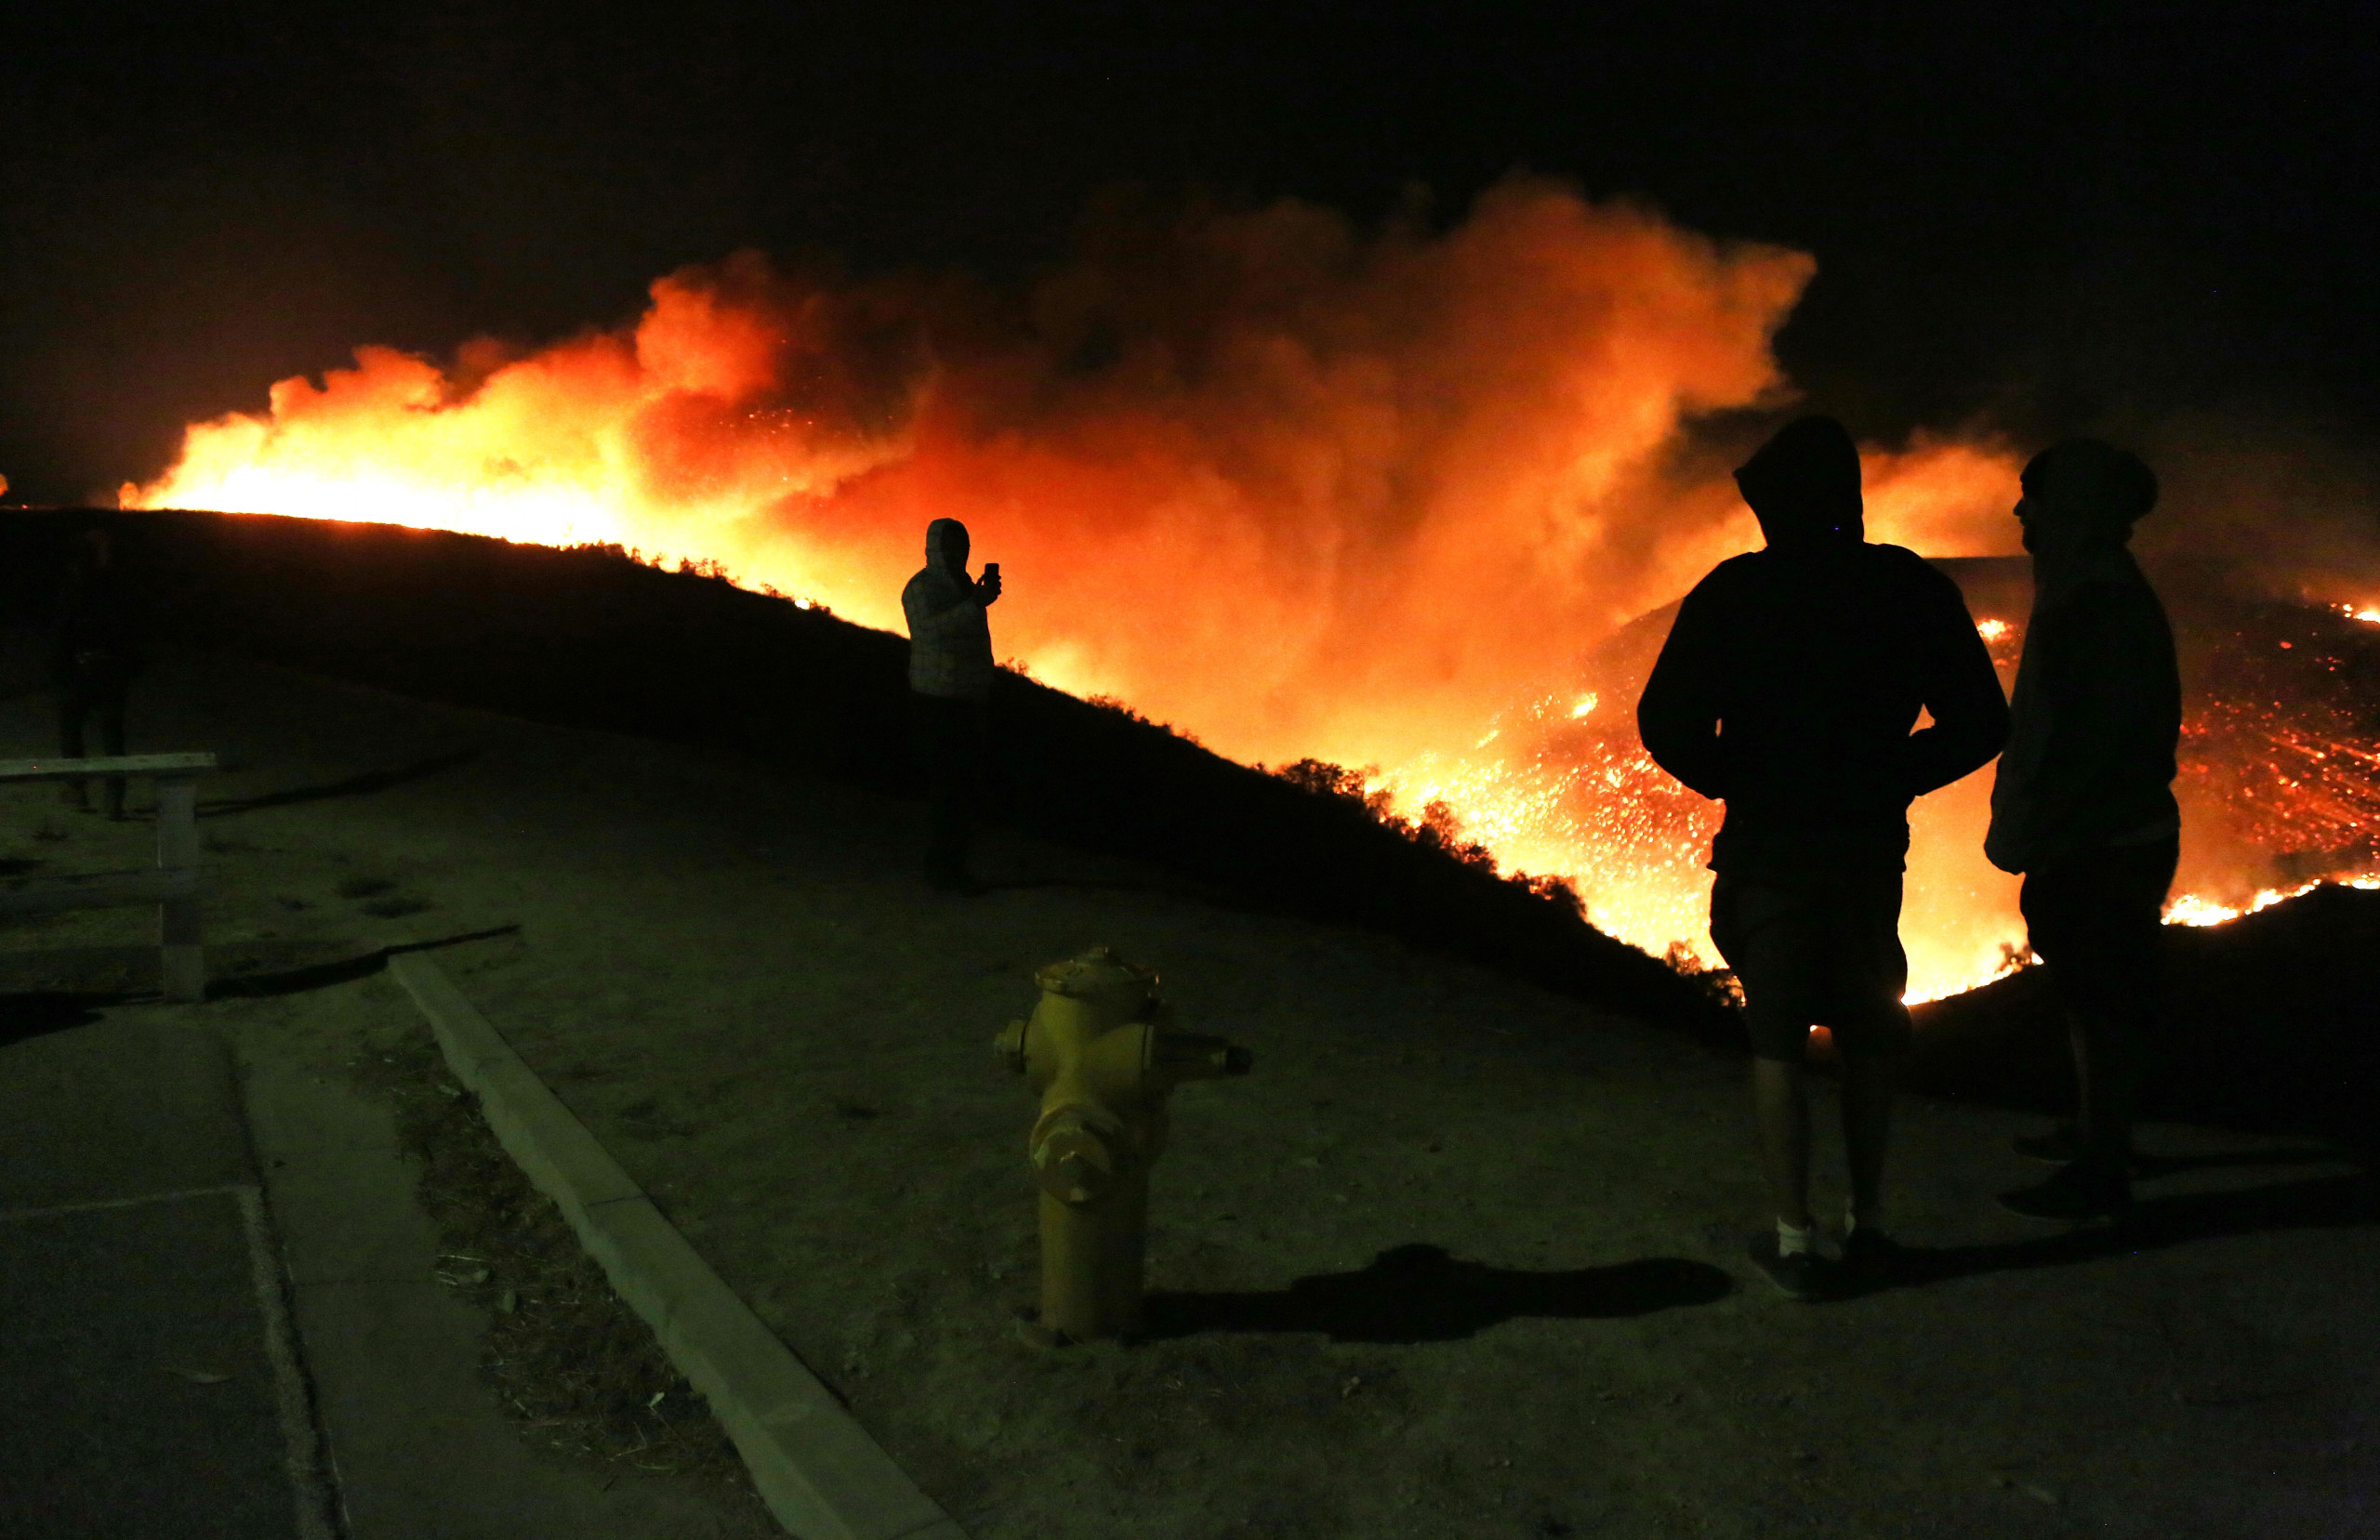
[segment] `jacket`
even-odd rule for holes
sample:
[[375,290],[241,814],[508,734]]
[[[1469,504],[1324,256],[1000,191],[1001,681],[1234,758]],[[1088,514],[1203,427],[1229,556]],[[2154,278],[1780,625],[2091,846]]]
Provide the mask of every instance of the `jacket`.
[[909,681],[913,692],[932,697],[980,701],[989,697],[995,667],[985,604],[954,556],[954,536],[963,529],[956,520],[937,519],[929,523],[925,566],[909,580],[902,593],[905,616],[910,636]]
[[2171,626],[2161,602],[2127,550],[2119,548],[2089,555],[2069,573],[2042,574],[2014,692],[2012,734],[1996,776],[1986,853],[2003,871],[2030,872],[2087,849],[2153,841],[2179,832],[2179,809],[2172,791],[2181,717],[2180,687]]
[[[1905,865],[1910,802],[1986,764],[2006,739],[2008,710],[1986,648],[1954,583],[1905,548],[1841,537],[1802,541],[1737,557],[1718,565],[1685,599],[1638,704],[1639,731],[1652,758],[1693,790],[1727,804],[1710,862],[1720,873],[1777,879],[1836,865],[1896,872]],[[1922,707],[1934,724],[1912,733]]]

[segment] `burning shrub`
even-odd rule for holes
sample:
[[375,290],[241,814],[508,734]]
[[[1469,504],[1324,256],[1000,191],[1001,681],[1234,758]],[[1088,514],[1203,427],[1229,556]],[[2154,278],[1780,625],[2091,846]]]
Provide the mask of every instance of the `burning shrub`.
[[1152,720],[1132,707],[1121,698],[1111,694],[1096,693],[1086,697],[1087,704],[1101,710],[1121,717],[1130,721],[1147,726],[1157,726]]
[[[1102,711],[1119,717],[1131,723],[1155,730],[1195,745],[1204,746],[1195,734],[1170,723],[1155,720],[1136,709],[1122,698],[1110,694],[1092,694],[1085,698],[1086,704]],[[1025,678],[1032,678],[1029,669],[1020,663],[1013,665],[1015,671]],[[1002,667],[1011,667],[1011,664],[1003,663]]]
[[1310,757],[1300,759],[1273,772],[1279,778],[1302,789],[1351,803],[1384,825],[1400,828],[1404,823],[1392,812],[1393,797],[1386,789],[1367,790],[1367,772]]
[[1409,836],[1419,843],[1443,850],[1461,863],[1493,873],[1497,868],[1497,861],[1485,844],[1464,839],[1461,821],[1450,805],[1441,798],[1434,798],[1425,803],[1419,824],[1409,825]]
[[1726,1009],[1740,1009],[1744,1004],[1744,995],[1740,981],[1733,970],[1724,966],[1705,967],[1692,946],[1684,941],[1671,943],[1663,958],[1666,965],[1715,1005]]
[[1538,898],[1566,910],[1583,923],[1586,917],[1584,902],[1574,885],[1568,878],[1557,875],[1533,875],[1525,872],[1515,872],[1504,879]]
[[[1394,812],[1394,794],[1384,787],[1367,789],[1378,771],[1375,766],[1357,770],[1313,758],[1304,758],[1274,771],[1276,777],[1304,790],[1347,803],[1379,824],[1422,847],[1444,853],[1458,863],[1492,875],[1498,871],[1498,862],[1486,844],[1465,838],[1461,821],[1450,804],[1439,797],[1425,802],[1419,821],[1407,819]],[[1584,911],[1574,889],[1559,878],[1537,879],[1517,873],[1510,879],[1533,894],[1563,903],[1582,915]]]

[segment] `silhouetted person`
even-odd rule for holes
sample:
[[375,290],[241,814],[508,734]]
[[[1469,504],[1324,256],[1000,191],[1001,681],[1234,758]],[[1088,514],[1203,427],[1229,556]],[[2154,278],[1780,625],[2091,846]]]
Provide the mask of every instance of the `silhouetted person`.
[[2025,467],[2016,512],[2035,571],[2035,598],[2014,694],[2012,736],[1996,778],[1986,852],[1999,868],[2025,875],[2020,902],[2033,951],[2043,962],[2069,1024],[2079,1087],[2077,1122],[2016,1143],[2020,1152],[2068,1165],[2045,1184],[2003,1195],[2003,1204],[2026,1217],[2063,1220],[2124,1217],[2131,1204],[2132,1122],[2141,1051],[2162,1009],[2160,915],[2177,864],[2180,816],[2172,790],[2180,725],[2180,689],[2170,625],[2162,605],[2126,547],[2132,526],[2156,504],[2158,481],[2137,457],[2096,441],[2072,440],[2044,450]]
[[932,804],[925,875],[932,885],[948,891],[971,891],[975,886],[968,869],[975,802],[985,768],[986,708],[995,671],[985,610],[998,599],[1002,587],[996,562],[976,581],[968,577],[969,534],[957,520],[936,519],[928,525],[925,566],[904,587],[903,603],[911,640],[909,665],[916,749]]
[[[139,668],[126,603],[107,532],[86,530],[70,554],[57,608],[50,666],[59,716],[61,757],[86,757],[86,724],[96,725],[101,755],[121,757],[126,752],[126,717],[128,688]],[[123,819],[126,780],[110,776],[103,789],[108,818]],[[60,796],[68,805],[88,810],[88,786],[81,781],[64,783]]]
[[[1726,802],[1725,823],[1713,842],[1711,935],[1744,989],[1757,1114],[1778,1228],[1754,1242],[1752,1258],[1788,1294],[1811,1298],[1824,1283],[1807,1197],[1809,1138],[1804,1063],[1812,1025],[1830,1027],[1841,1063],[1843,1124],[1852,1188],[1843,1253],[1857,1270],[1887,1269],[1897,1251],[1883,1228],[1882,1182],[1890,1123],[1893,1059],[1908,1043],[1907,964],[1897,935],[1911,801],[1979,769],[2003,744],[2008,713],[1988,653],[1956,586],[1908,549],[1865,543],[1858,455],[1845,430],[1831,417],[1804,417],[1780,429],[1735,476],[1765,534],[1767,548],[1723,561],[1686,596],[1638,705],[1639,731],[1653,759],[1696,792]],[[1923,707],[1934,725],[1912,732]]]

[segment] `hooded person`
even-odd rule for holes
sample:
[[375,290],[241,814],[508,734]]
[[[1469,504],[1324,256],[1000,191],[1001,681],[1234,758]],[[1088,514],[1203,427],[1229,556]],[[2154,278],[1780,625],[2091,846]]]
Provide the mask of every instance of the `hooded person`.
[[[1641,738],[1655,761],[1696,792],[1726,804],[1713,844],[1711,936],[1741,984],[1754,1056],[1754,1099],[1778,1227],[1754,1243],[1752,1259],[1788,1294],[1812,1298],[1826,1283],[1807,1201],[1808,1130],[1804,1065],[1811,1027],[1829,1027],[1843,1065],[1844,1129],[1852,1183],[1843,1255],[1854,1270],[1888,1270],[1898,1254],[1882,1228],[1882,1181],[1890,1115],[1892,1059],[1908,1041],[1907,964],[1897,935],[1911,801],[1980,769],[2002,746],[2008,713],[1990,656],[1955,584],[1906,548],[1865,543],[1858,452],[1838,421],[1813,415],[1787,424],[1736,473],[1739,490],[1760,523],[1766,547],[1722,561],[1685,599],[1637,706]],[[1934,723],[1914,732],[1922,710]]]
[[2025,1217],[2056,1221],[2122,1218],[2130,1208],[2132,1113],[2140,1054],[2162,1011],[2161,912],[2177,865],[2181,815],[2172,790],[2181,720],[2180,686],[2169,618],[2126,546],[2134,522],[2152,509],[2159,494],[2155,475],[2135,456],[2095,440],[2071,440],[2045,450],[2026,466],[2016,514],[2035,571],[2035,598],[2015,689],[2011,737],[1994,783],[1986,853],[2003,870],[2025,875],[2019,900],[2032,951],[2042,958],[2069,1025],[2079,1090],[2076,1120],[2016,1142],[2019,1152],[2065,1166],[2044,1184],[2001,1195],[2002,1204]]
[[929,882],[946,890],[969,890],[974,886],[968,870],[975,804],[985,770],[986,708],[996,670],[985,612],[1002,591],[997,564],[988,565],[980,580],[968,577],[970,538],[962,522],[942,517],[928,524],[925,564],[904,586],[903,606],[910,640],[908,673],[913,712],[915,750],[932,804],[926,873]]

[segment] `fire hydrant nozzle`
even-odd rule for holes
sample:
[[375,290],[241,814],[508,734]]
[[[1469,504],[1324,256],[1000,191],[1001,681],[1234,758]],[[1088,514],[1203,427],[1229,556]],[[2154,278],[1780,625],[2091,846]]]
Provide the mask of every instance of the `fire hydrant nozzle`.
[[1026,1074],[1041,1097],[1040,1112],[1027,1139],[1027,1155],[1039,1192],[1043,1271],[1039,1322],[1027,1335],[1043,1344],[1096,1339],[1128,1332],[1137,1322],[1141,1298],[1148,1173],[1167,1134],[1165,1098],[1180,1082],[1246,1074],[1253,1063],[1249,1050],[1210,1035],[1175,1031],[1170,1007],[1157,998],[1155,971],[1123,962],[1105,947],[1038,970],[1041,998],[1029,1020],[1012,1021],[994,1039],[995,1055],[1011,1070]]

